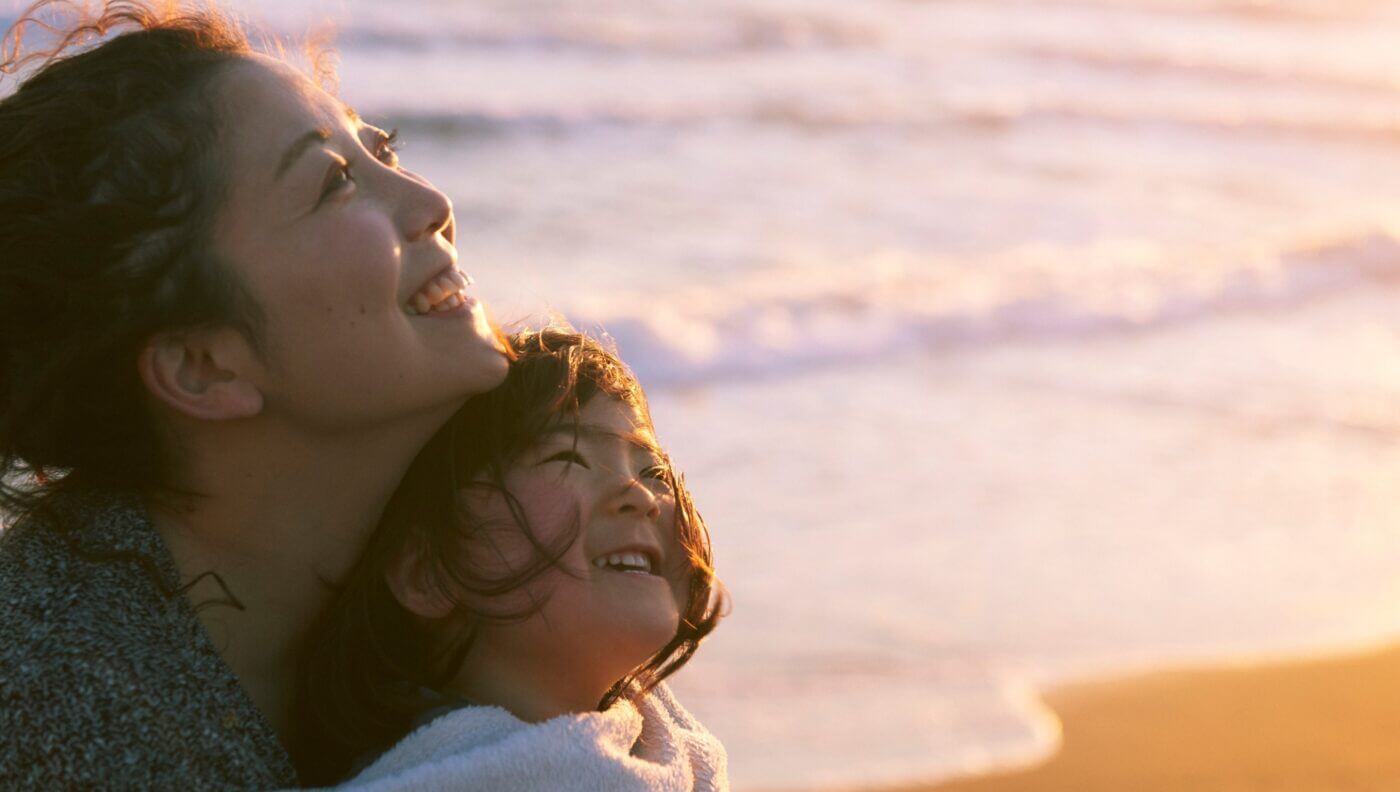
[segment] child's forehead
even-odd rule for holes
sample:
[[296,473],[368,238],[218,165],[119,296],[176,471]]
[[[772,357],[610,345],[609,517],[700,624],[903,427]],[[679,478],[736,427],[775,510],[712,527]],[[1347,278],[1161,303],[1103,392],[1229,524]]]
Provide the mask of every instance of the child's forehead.
[[648,449],[655,449],[658,445],[650,423],[637,407],[614,397],[600,396],[588,401],[575,415],[562,415],[546,429],[542,440],[563,436],[570,440],[595,441],[619,440]]

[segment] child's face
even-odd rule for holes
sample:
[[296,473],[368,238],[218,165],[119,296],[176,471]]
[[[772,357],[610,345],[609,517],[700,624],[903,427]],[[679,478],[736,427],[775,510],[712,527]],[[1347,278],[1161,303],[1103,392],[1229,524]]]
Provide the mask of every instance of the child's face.
[[[525,621],[481,627],[463,674],[481,673],[480,662],[509,664],[511,674],[534,676],[533,685],[559,685],[559,696],[577,695],[591,707],[609,687],[658,651],[675,635],[686,594],[688,565],[676,534],[674,496],[663,478],[660,459],[649,449],[656,441],[635,410],[616,399],[598,394],[581,410],[578,436],[569,423],[547,436],[507,470],[506,484],[523,508],[535,536],[547,547],[563,533],[577,531],[577,538],[555,567],[523,588],[481,604],[491,610],[522,607],[547,596],[545,607]],[[486,528],[468,542],[469,563],[491,576],[503,576],[524,568],[537,557],[499,493],[467,495],[466,505]],[[641,559],[642,570],[627,569]]]

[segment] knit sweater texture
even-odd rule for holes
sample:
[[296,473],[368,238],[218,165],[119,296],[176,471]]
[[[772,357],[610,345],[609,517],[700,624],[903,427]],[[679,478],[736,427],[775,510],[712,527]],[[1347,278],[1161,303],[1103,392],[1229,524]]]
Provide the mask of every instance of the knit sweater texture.
[[91,493],[62,496],[45,517],[33,516],[0,533],[0,790],[35,789],[264,790],[297,785],[294,767],[274,732],[215,648],[182,590],[180,577],[169,551],[138,499],[125,494]]

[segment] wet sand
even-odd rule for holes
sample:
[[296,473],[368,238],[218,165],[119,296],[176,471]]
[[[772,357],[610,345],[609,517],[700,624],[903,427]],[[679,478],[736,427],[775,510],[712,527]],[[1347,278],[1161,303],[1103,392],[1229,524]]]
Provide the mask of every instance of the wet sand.
[[1311,792],[1400,790],[1400,647],[1354,655],[1249,667],[1161,672],[1111,681],[1076,685],[1053,692],[1046,700],[1063,722],[1063,746],[1059,753],[1039,767],[942,784],[901,787],[909,792],[1184,792]]

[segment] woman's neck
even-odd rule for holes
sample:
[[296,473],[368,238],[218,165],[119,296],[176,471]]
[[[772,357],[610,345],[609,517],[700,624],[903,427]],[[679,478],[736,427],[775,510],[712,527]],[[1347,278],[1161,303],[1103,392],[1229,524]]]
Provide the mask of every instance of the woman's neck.
[[430,425],[375,436],[307,438],[246,427],[196,439],[184,445],[182,487],[201,494],[188,500],[152,499],[148,504],[152,521],[163,536],[184,582],[199,580],[185,593],[192,603],[237,602],[232,608],[211,604],[198,608],[199,617],[215,646],[285,743],[291,730],[296,670],[307,631],[329,602],[332,584],[350,568],[412,457],[446,416],[434,416]]

